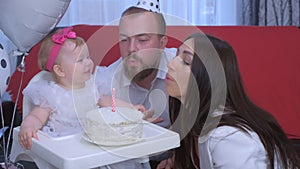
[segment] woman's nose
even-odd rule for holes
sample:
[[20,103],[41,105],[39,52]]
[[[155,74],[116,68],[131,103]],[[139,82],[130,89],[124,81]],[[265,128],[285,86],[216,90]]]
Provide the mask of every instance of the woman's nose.
[[174,64],[176,57],[175,57],[170,61],[169,62],[167,65],[168,69],[174,69]]

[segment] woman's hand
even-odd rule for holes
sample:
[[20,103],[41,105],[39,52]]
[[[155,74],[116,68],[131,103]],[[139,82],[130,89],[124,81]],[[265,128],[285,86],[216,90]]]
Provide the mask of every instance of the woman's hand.
[[158,164],[156,169],[172,169],[173,167],[174,159],[175,158],[171,157],[167,159],[162,161]]

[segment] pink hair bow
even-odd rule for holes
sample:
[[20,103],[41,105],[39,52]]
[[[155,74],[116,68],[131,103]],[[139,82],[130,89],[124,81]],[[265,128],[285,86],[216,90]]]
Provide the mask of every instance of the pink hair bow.
[[46,70],[52,72],[53,67],[55,63],[55,62],[60,50],[66,39],[74,39],[76,38],[76,34],[73,30],[72,32],[73,27],[67,27],[52,35],[52,40],[55,44],[52,47],[50,51],[50,53],[46,63]]
[[61,31],[57,33],[52,36],[52,41],[58,44],[62,44],[66,41],[65,40],[69,38],[72,39],[76,38],[76,34],[73,30],[72,32],[73,27],[67,27],[69,28],[65,28]]

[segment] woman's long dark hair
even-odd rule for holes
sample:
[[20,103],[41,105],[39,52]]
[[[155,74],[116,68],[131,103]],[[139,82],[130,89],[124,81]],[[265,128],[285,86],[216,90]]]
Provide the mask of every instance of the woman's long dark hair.
[[[181,137],[181,146],[175,150],[175,168],[195,168],[192,162],[191,154],[194,155],[195,144],[198,144],[198,137],[205,135],[215,127],[227,125],[238,128],[245,132],[250,131],[254,131],[259,137],[267,152],[271,167],[273,169],[276,153],[279,154],[279,160],[282,161],[284,168],[300,168],[299,159],[292,145],[289,141],[283,130],[273,116],[261,108],[255,105],[249,98],[244,90],[235,53],[232,47],[226,42],[212,36],[195,33],[186,39],[194,38],[194,50],[195,52],[192,64],[190,80],[189,85],[184,104],[176,98],[170,97],[169,101],[170,113],[170,117],[173,124],[173,129],[179,133]],[[215,65],[216,60],[210,58],[215,52],[223,65],[223,71],[226,81],[225,85],[221,82],[222,72]],[[226,113],[221,116],[217,117],[210,115],[213,111],[222,107]],[[219,99],[218,94],[220,96],[225,95],[225,100]],[[212,119],[207,122],[208,116]]]

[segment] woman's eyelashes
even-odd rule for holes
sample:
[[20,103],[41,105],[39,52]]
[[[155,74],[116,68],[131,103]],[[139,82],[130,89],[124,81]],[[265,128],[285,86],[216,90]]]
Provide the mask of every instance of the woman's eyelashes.
[[182,61],[184,65],[191,65],[193,56],[193,55],[194,54],[189,51],[185,50],[181,50],[178,48],[176,52],[176,56],[181,58]]
[[183,64],[185,65],[189,65],[187,66],[191,65],[191,62],[184,59],[183,58]]
[[182,61],[184,65],[186,65],[190,66],[192,62],[193,61],[189,58],[184,57],[183,59],[182,57]]
[[184,51],[182,55],[181,56],[184,64],[187,65],[191,65],[192,62],[193,54],[188,51]]

